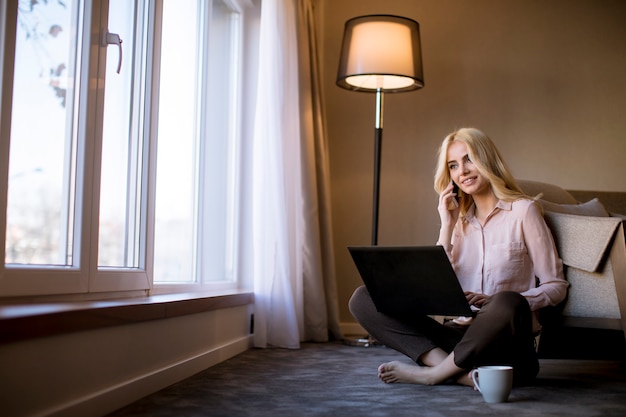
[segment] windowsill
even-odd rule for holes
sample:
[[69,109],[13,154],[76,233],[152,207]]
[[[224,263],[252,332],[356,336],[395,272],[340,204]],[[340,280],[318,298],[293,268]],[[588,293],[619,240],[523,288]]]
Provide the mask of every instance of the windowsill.
[[190,293],[158,295],[127,299],[100,301],[61,302],[10,305],[0,306],[0,345],[29,339],[58,335],[68,333],[170,318],[251,304],[254,302],[254,293],[247,291],[233,291],[226,293]]

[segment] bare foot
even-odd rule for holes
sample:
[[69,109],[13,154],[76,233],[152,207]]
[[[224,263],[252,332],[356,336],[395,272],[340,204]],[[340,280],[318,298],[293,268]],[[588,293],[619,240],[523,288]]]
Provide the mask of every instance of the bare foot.
[[[378,376],[384,383],[406,383],[426,385],[434,385],[443,381],[447,378],[437,375],[437,369],[432,367],[415,365],[397,361],[390,362],[381,364],[378,369]],[[475,387],[469,372],[463,372],[459,374],[456,383],[467,386]]]
[[407,383],[427,385],[432,385],[435,383],[430,376],[430,368],[417,365],[408,364],[403,362],[395,361],[381,364],[378,369],[378,376],[384,383]]

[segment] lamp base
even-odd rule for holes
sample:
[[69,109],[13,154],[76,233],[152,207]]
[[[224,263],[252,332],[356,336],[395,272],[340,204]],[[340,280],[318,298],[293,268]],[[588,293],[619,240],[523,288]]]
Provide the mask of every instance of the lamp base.
[[368,335],[364,336],[350,335],[346,335],[342,340],[345,345],[357,347],[367,347],[382,346],[382,344],[375,339]]

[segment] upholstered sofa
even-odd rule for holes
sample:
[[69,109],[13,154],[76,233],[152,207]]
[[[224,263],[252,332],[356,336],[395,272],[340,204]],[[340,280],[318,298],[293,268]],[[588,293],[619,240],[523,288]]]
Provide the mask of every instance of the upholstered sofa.
[[538,200],[543,206],[545,219],[553,234],[557,248],[565,266],[565,275],[571,286],[566,301],[557,309],[558,323],[564,326],[620,330],[626,333],[626,243],[624,232],[626,221],[626,192],[613,192],[595,193],[591,191],[567,191],[555,185],[535,181],[518,180],[520,186],[529,196],[539,196]]

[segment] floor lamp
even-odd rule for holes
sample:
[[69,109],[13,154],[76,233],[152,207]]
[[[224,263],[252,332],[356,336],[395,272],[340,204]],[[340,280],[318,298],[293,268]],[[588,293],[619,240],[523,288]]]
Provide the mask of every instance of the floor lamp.
[[[382,147],[384,94],[412,91],[422,88],[424,84],[420,40],[419,23],[412,19],[390,15],[368,15],[353,18],[346,21],[337,78],[337,85],[348,90],[375,93],[376,97],[373,197],[371,243],[374,247],[378,242],[379,193],[380,189],[380,166]],[[373,343],[372,338],[360,338],[346,344],[368,346]]]
[[368,15],[350,19],[346,21],[337,78],[337,86],[354,91],[376,93],[375,139],[372,226],[372,245],[378,245],[378,217],[380,174],[380,162],[382,147],[383,119],[383,104],[384,94],[417,90],[424,87],[419,28],[419,23],[412,19],[390,15]]

